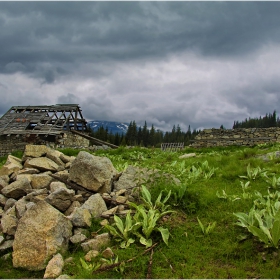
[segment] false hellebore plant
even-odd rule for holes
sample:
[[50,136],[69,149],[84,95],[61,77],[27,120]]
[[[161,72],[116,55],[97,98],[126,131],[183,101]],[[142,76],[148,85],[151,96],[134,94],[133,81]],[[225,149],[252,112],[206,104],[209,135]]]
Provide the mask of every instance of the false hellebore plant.
[[[280,237],[280,204],[279,200],[280,194],[279,191],[277,195],[270,194],[267,196],[263,196],[259,193],[255,193],[259,198],[254,201],[254,206],[250,210],[249,214],[243,213],[233,213],[238,219],[237,225],[246,228],[251,233],[255,236],[259,238],[259,241],[265,243],[266,247],[273,247],[278,248]],[[276,201],[274,200],[276,197]]]
[[138,205],[134,203],[130,202],[129,205],[136,210],[136,211],[133,217],[131,215],[131,211],[128,212],[125,221],[124,221],[115,215],[114,218],[115,223],[112,225],[106,225],[105,227],[109,230],[110,234],[116,237],[116,241],[120,241],[121,243],[120,248],[127,248],[138,239],[140,243],[146,246],[147,248],[152,246],[153,242],[151,238],[152,233],[156,231],[160,232],[162,238],[164,242],[168,245],[169,233],[168,229],[162,227],[158,227],[157,223],[160,219],[162,217],[175,211],[167,210],[170,206],[165,204],[171,195],[171,191],[161,202],[162,195],[162,191],[159,195],[154,204],[151,199],[151,194],[145,186],[142,186],[141,197],[143,204]]

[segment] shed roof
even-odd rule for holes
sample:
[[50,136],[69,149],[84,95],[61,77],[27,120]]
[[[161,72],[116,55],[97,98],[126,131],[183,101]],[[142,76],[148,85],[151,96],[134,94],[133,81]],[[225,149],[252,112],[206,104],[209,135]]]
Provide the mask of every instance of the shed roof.
[[32,134],[55,135],[60,134],[66,130],[73,130],[87,131],[87,121],[83,118],[79,104],[57,104],[55,105],[24,106],[12,106],[0,119],[0,135],[25,134]]

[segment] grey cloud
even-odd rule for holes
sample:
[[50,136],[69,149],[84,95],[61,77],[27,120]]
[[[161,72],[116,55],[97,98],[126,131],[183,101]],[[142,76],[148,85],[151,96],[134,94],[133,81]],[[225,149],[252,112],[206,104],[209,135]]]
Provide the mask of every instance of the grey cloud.
[[269,112],[279,107],[279,75],[277,53],[279,54],[280,34],[280,2],[257,2],[227,1],[210,2],[206,1],[172,2],[132,2],[20,2],[0,2],[0,64],[1,110],[10,106],[27,102],[42,103],[79,103],[87,119],[98,119],[123,121],[138,120],[139,124],[145,120],[161,128],[171,128],[175,124],[198,127],[232,126],[233,121]]
[[57,103],[60,104],[79,104],[80,100],[78,97],[71,93],[66,94],[68,95],[62,95],[57,98]]
[[84,113],[84,117],[90,120],[97,120],[95,119],[104,120],[109,120],[115,119],[113,114],[112,113],[113,104],[111,102],[106,96],[102,97],[103,96],[99,96],[95,97],[92,97],[88,98],[80,104],[82,108]]
[[5,88],[3,89],[7,89],[7,86],[4,84],[0,83],[0,87]]
[[26,67],[22,64],[18,62],[12,62],[8,63],[6,66],[5,64],[5,68],[8,73],[12,73],[20,71],[25,71]]
[[45,82],[48,83],[53,83],[55,80],[55,75],[53,71],[49,70],[47,72],[46,70],[45,77]]

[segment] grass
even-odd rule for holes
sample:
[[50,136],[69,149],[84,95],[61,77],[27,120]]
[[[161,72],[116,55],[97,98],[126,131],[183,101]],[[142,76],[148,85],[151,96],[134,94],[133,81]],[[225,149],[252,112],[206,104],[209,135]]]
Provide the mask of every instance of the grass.
[[[219,198],[216,193],[224,190],[228,196],[242,196],[242,190],[240,181],[247,181],[238,177],[246,175],[248,163],[253,168],[259,167],[268,169],[279,177],[279,159],[274,158],[269,161],[264,161],[254,156],[280,150],[279,144],[264,145],[251,148],[247,147],[225,147],[194,149],[187,148],[183,151],[168,153],[162,152],[158,149],[136,148],[132,149],[120,148],[116,150],[98,151],[93,154],[110,158],[114,166],[122,167],[126,164],[157,169],[163,173],[170,173],[180,179],[182,184],[186,184],[186,189],[180,200],[176,201],[173,195],[168,202],[176,212],[165,218],[161,223],[168,228],[171,235],[167,247],[161,240],[160,236],[156,234],[152,235],[154,242],[159,242],[153,251],[151,278],[237,278],[241,279],[256,278],[280,278],[280,253],[278,249],[266,248],[258,239],[251,235],[244,229],[235,225],[237,220],[233,212],[248,212],[252,205],[254,198],[232,200]],[[65,258],[70,256],[74,258],[73,262],[65,265],[63,273],[69,275],[73,278],[87,278],[114,279],[118,278],[143,279],[147,277],[151,253],[140,255],[146,248],[138,243],[132,244],[128,249],[120,249],[119,244],[112,240],[110,246],[121,262],[137,256],[135,260],[126,264],[125,269],[123,273],[113,270],[98,273],[85,271],[81,266],[79,259],[85,255],[78,246],[72,247]],[[11,259],[4,261],[0,261],[0,278],[42,278],[42,272],[34,273],[12,268]],[[207,161],[211,168],[217,168],[213,176],[206,180],[202,176],[190,183],[188,177],[191,171],[186,168]],[[157,197],[161,190],[176,190],[175,186],[164,180],[157,180],[150,189],[153,199]],[[257,191],[267,195],[268,185],[262,177],[257,177],[250,185],[250,193]],[[216,227],[207,235],[203,233],[198,222],[197,216],[205,227],[210,223],[216,222]],[[193,158],[179,159],[180,154],[196,152],[197,156]],[[96,232],[100,227],[97,220],[92,225],[91,231]],[[73,151],[67,150],[67,155],[76,155]],[[181,168],[185,160],[185,171]],[[245,239],[239,238],[247,234]]]

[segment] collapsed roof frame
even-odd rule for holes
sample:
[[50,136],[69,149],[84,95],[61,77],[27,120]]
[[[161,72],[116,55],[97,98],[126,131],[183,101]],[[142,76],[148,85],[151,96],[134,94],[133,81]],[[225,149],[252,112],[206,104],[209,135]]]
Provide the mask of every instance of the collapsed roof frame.
[[0,135],[7,135],[32,134],[49,136],[47,135],[58,135],[67,131],[75,130],[82,131],[87,131],[87,121],[83,118],[81,110],[78,104],[55,104],[57,105],[23,106],[12,106],[0,119]]

